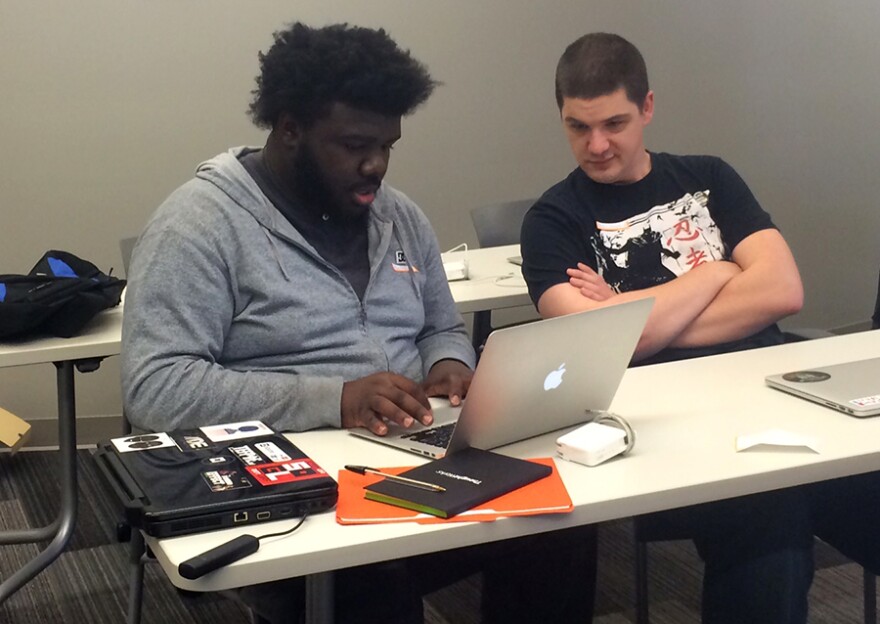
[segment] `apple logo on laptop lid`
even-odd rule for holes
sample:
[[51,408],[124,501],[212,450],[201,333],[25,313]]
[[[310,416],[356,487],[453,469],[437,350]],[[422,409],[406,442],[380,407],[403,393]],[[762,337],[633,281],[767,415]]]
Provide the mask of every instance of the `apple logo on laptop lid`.
[[548,391],[557,388],[563,381],[563,376],[566,371],[564,361],[558,368],[550,372],[545,378],[543,387],[545,391]]

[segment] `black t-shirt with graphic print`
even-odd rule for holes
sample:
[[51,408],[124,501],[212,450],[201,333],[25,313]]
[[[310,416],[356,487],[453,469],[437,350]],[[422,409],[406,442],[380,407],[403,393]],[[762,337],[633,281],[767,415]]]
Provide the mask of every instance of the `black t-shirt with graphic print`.
[[[522,228],[523,273],[532,299],[536,304],[545,291],[556,284],[569,282],[565,271],[580,261],[594,268],[616,292],[639,290],[664,283],[705,262],[730,259],[731,252],[739,242],[754,232],[775,227],[740,176],[720,158],[707,156],[678,156],[662,153],[651,153],[651,170],[645,178],[633,184],[619,185],[595,183],[580,168],[548,190],[527,213]],[[745,339],[706,347],[683,349],[669,348],[645,360],[641,364],[695,357],[781,343],[783,338],[777,326],[773,325]]]

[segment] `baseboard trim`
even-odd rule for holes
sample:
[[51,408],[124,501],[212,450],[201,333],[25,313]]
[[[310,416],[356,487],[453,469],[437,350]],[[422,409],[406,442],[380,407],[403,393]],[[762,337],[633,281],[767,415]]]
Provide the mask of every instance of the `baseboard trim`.
[[[123,423],[121,415],[103,415],[101,416],[86,416],[77,418],[76,422],[77,436],[77,446],[93,446],[99,441],[122,435],[122,429]],[[58,448],[58,421],[54,419],[30,420],[31,434],[26,447]]]

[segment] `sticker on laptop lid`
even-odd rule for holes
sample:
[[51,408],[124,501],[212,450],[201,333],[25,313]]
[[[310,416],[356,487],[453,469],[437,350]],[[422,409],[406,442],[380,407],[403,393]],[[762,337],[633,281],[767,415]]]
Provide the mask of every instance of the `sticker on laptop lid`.
[[117,450],[121,453],[137,451],[149,450],[176,445],[173,439],[166,433],[153,433],[151,434],[141,434],[129,436],[121,438],[116,438],[111,440]]
[[201,427],[201,431],[213,442],[221,442],[225,441],[273,434],[275,432],[260,421],[247,421],[245,422],[232,423],[203,427]]
[[265,442],[257,442],[253,446],[263,453],[267,458],[273,462],[284,462],[291,461],[292,458],[287,454],[273,442],[269,441]]
[[264,486],[276,485],[326,476],[326,472],[310,459],[303,458],[291,461],[248,466],[247,471],[257,482]]
[[241,462],[246,466],[255,466],[259,465],[280,463],[292,461],[292,458],[287,454],[273,442],[269,441],[255,443],[251,445],[246,443],[228,446],[228,451],[236,455]]
[[219,455],[206,458],[201,460],[201,463],[206,465],[215,467],[231,463],[234,461],[232,457],[228,456]]
[[184,452],[191,451],[206,451],[214,448],[214,445],[200,429],[187,429],[169,432],[169,434],[174,440],[179,449]]
[[880,395],[873,395],[866,397],[857,399],[853,399],[849,401],[849,403],[862,408],[875,406],[880,405]]
[[246,466],[250,466],[263,464],[271,462],[273,460],[268,459],[248,444],[238,444],[240,445],[229,446],[228,451],[232,453]]
[[237,489],[253,487],[246,476],[242,474],[237,470],[218,469],[216,470],[206,471],[201,473],[203,478],[212,492],[222,492]]
[[830,379],[831,375],[823,371],[817,371],[807,370],[805,371],[796,371],[787,373],[781,376],[783,379],[790,382],[803,383],[813,383],[825,381]]

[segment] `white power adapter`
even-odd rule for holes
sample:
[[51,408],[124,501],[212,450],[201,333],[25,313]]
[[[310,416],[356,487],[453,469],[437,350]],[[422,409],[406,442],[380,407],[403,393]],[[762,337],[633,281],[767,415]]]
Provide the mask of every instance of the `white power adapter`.
[[467,243],[463,243],[442,254],[441,257],[447,281],[465,280],[469,278],[467,251]]
[[468,266],[466,258],[465,260],[455,261],[447,261],[443,262],[443,266],[446,276],[447,281],[454,281],[468,279]]
[[558,455],[564,459],[590,466],[595,466],[628,450],[628,444],[626,438],[626,432],[621,428],[596,422],[591,422],[559,437],[556,441]]

